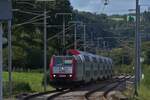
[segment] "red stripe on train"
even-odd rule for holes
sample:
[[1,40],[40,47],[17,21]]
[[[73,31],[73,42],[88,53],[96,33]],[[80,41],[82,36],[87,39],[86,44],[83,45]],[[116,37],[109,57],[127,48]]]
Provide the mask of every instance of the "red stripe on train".
[[54,55],[51,59],[49,67],[50,67],[50,79],[53,80],[53,67],[55,62],[55,58]]
[[73,68],[72,79],[75,80],[76,80],[76,66],[77,62],[74,58],[73,60]]

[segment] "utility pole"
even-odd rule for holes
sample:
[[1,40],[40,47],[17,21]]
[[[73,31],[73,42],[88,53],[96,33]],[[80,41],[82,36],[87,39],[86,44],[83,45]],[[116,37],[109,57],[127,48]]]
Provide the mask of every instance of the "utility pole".
[[100,37],[99,37],[97,39],[97,51],[101,50],[100,49],[100,40],[104,39]]
[[3,65],[3,60],[2,57],[3,59],[2,55],[3,57],[2,52],[2,41],[3,31],[2,26],[2,22],[0,20],[0,100],[3,100],[3,84],[2,79]]
[[65,16],[63,14],[63,45],[65,49],[65,39],[66,41],[65,36],[66,38],[65,33],[65,24],[66,20],[65,22]]
[[[11,0],[0,0],[0,13],[1,11],[0,18],[0,100],[3,100],[3,77],[2,79],[3,71],[3,51],[2,53],[3,49],[3,45],[2,47],[3,43],[2,44],[3,37],[3,31],[2,22],[5,21],[11,21],[8,23],[9,33],[8,31],[9,35],[12,35],[11,34],[11,27],[10,23],[11,25],[12,13],[12,9]],[[11,50],[9,50],[9,55],[10,53],[9,57],[11,54]],[[7,44],[10,46],[8,47],[11,47],[11,43]],[[11,75],[11,71],[10,73],[9,71],[9,77]],[[10,40],[12,40],[10,38],[12,37],[10,36],[9,37],[9,40]],[[10,88],[12,84],[9,84]],[[9,91],[10,93],[11,95],[11,90]],[[11,63],[8,64],[11,65]],[[11,60],[10,58],[9,60]],[[12,66],[8,66],[10,67]],[[9,69],[10,72],[10,68]],[[10,42],[12,41],[9,41]]]
[[135,32],[136,30],[135,39],[135,95],[138,95],[138,86],[140,82],[140,67],[141,69],[140,60],[140,35],[139,31],[140,21],[140,9],[139,0],[136,0],[136,27]]
[[74,28],[75,26],[74,31],[74,48],[76,51],[77,47],[77,26],[78,25],[74,24]]
[[77,49],[77,24],[79,24],[83,25],[83,22],[79,21],[70,21],[69,24],[74,24],[74,49]]
[[46,74],[47,76],[46,72],[47,74],[46,70],[47,72],[47,14],[46,5],[46,1],[44,1],[44,91],[46,91],[47,83],[47,79]]
[[[63,50],[66,50],[65,49],[65,43],[66,39],[64,38],[66,38],[65,34],[65,30],[66,24],[65,25],[66,21],[65,16],[71,16],[72,18],[72,13],[56,13],[55,17],[57,17],[59,15],[63,17]],[[63,51],[63,52],[64,52],[65,51]]]
[[86,25],[82,26],[84,27],[84,51],[86,51]]
[[9,78],[9,95],[11,99],[12,93],[12,39],[11,32],[12,28],[11,21],[10,19],[8,22],[8,51],[9,49],[8,54],[8,64]]
[[[46,3],[49,1],[50,2],[54,2],[55,0],[36,0],[39,2],[43,2],[44,3],[43,7],[44,5],[43,14],[33,13],[20,10],[17,9],[17,11],[28,14],[37,15],[37,16],[32,19],[35,19],[43,15],[44,15],[42,19],[44,20],[43,24],[42,24],[44,28],[43,30],[44,32],[44,37],[43,35],[44,43],[44,55],[43,53],[44,59],[44,65],[43,63],[44,67],[43,69],[44,73],[43,72],[44,80],[44,91],[46,91],[47,83],[47,76],[46,78],[47,72],[47,17],[48,19],[47,14],[48,12],[46,8]],[[32,4],[32,3],[21,2],[22,4],[26,4],[34,7],[37,6]],[[22,25],[35,22],[39,20],[34,21],[33,22],[31,21],[26,23],[20,24]]]
[[106,50],[107,48],[107,42],[105,41],[103,41],[103,50]]

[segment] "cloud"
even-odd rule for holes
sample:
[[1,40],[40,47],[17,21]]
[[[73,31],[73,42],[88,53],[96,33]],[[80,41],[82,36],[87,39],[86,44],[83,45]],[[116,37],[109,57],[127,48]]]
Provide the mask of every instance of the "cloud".
[[84,11],[95,12],[99,10],[101,6],[101,0],[70,0],[72,5],[75,9],[77,9],[81,11]]

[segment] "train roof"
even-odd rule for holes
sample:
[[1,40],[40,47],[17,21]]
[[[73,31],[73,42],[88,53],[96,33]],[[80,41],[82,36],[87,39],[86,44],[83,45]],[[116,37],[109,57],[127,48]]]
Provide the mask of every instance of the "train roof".
[[87,55],[91,57],[95,57],[96,59],[100,59],[98,58],[105,60],[103,59],[111,61],[113,60],[111,58],[98,55],[96,55],[89,53],[77,50],[73,49],[71,49],[69,50],[68,51],[69,54],[77,56],[78,55],[83,55],[81,56]]

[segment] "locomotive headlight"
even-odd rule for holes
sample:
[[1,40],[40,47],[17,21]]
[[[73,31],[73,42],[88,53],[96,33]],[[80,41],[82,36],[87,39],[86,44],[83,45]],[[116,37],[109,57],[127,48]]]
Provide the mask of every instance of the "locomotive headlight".
[[72,75],[69,75],[69,77],[72,77]]
[[56,75],[53,75],[53,77],[56,77]]

